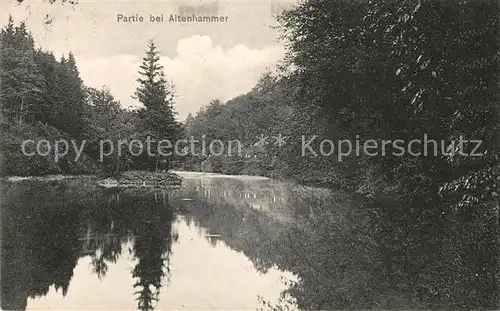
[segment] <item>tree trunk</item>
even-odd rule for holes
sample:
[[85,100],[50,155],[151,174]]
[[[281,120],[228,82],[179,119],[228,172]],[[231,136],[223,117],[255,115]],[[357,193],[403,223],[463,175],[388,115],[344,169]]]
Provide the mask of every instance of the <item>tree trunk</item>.
[[164,207],[167,207],[168,197],[165,190],[162,190],[163,204]]
[[115,173],[118,174],[120,165],[120,157],[118,153],[117,154],[116,160]]
[[23,122],[23,118],[24,102],[24,96],[21,96],[20,115],[19,113],[19,124],[22,124]]

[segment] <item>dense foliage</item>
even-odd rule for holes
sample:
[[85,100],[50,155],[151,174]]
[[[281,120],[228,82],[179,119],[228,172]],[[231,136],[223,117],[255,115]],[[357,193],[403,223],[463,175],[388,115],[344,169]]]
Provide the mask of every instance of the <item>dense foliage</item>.
[[[288,143],[281,149],[270,143],[261,154],[245,155],[227,165],[228,157],[211,158],[206,160],[216,164],[208,168],[226,173],[257,173],[350,187],[369,194],[390,193],[410,202],[435,202],[444,197],[453,201],[457,208],[468,204],[495,200],[498,192],[499,114],[499,7],[496,1],[403,1],[396,3],[373,1],[332,1],[308,0],[283,13],[279,20],[287,50],[284,68],[276,77],[266,74],[253,90],[222,105],[212,103],[187,122],[186,128],[198,135],[204,131],[207,137],[223,139],[243,139],[249,152],[259,134],[289,136]],[[362,143],[372,138],[378,142],[401,140],[407,143],[414,139],[437,141],[418,146],[419,151],[437,149],[437,153],[419,156],[409,154],[393,155],[394,147],[390,144],[385,155],[352,154],[339,161],[337,149],[332,156],[301,155],[301,136],[317,135],[321,139],[358,141]],[[465,140],[481,140],[483,144],[474,152],[483,156],[468,156],[476,146],[471,143],[459,144],[460,136]],[[255,166],[255,170],[245,168]]]

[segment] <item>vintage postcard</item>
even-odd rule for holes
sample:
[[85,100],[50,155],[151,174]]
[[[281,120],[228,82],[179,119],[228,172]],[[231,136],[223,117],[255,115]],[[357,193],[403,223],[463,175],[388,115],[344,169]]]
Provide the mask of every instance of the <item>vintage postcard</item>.
[[0,298],[2,310],[407,310],[500,310],[500,77],[500,3],[496,0],[233,0],[1,0],[0,62]]

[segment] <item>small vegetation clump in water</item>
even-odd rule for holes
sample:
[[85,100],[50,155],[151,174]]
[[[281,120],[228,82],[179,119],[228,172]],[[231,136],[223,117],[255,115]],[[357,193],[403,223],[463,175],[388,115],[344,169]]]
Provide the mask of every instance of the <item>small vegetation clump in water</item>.
[[168,188],[180,186],[182,178],[176,174],[168,172],[159,172],[137,171],[128,171],[121,174],[106,178],[98,181],[99,185],[109,188],[113,187],[134,188]]

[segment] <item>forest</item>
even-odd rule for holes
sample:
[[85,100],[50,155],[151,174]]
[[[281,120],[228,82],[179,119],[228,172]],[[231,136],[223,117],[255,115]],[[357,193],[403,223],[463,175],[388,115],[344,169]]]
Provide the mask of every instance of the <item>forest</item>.
[[[305,0],[278,16],[278,28],[286,48],[286,56],[276,70],[265,73],[251,90],[224,103],[217,99],[207,99],[207,105],[181,123],[174,112],[175,90],[167,81],[159,61],[159,52],[153,42],[149,43],[138,77],[139,86],[135,95],[144,108],[133,111],[123,109],[108,89],[96,89],[85,86],[72,53],[57,60],[52,53],[37,47],[23,22],[16,27],[11,19],[1,33],[2,49],[1,137],[2,175],[22,175],[116,173],[130,169],[153,170],[168,168],[236,174],[262,175],[355,190],[369,197],[387,195],[412,205],[440,202],[446,206],[460,209],[475,205],[498,206],[499,176],[499,80],[499,6],[497,1],[430,1],[403,0],[396,4],[377,1],[335,1]],[[203,136],[208,139],[241,140],[244,151],[243,155],[169,158],[144,156],[134,157],[126,152],[98,162],[97,141],[104,139],[144,139],[148,136],[174,139]],[[316,135],[337,140],[411,140],[425,136],[445,143],[448,152],[434,156],[381,156],[351,155],[340,161],[335,157],[301,156],[299,139],[303,135]],[[24,157],[18,147],[24,139],[37,137],[53,138],[66,137],[91,142],[79,162],[64,160],[55,163],[48,157]],[[468,157],[457,153],[457,148],[473,148],[452,143],[462,136],[481,141],[481,157]],[[284,146],[254,144],[258,135],[274,136],[279,134],[289,138]]]
[[[245,157],[211,157],[207,159],[194,158],[184,161],[185,169],[206,170],[228,174],[255,174],[297,180],[302,182],[354,190],[370,197],[389,196],[416,207],[441,202],[446,208],[465,209],[472,206],[498,206],[500,104],[499,99],[499,4],[494,1],[401,1],[397,4],[381,1],[302,1],[278,17],[282,37],[288,53],[276,73],[265,73],[252,91],[223,103],[215,99],[185,122],[186,134],[228,140],[237,138],[244,142]],[[438,155],[420,156],[389,154],[384,156],[351,155],[340,161],[335,157],[301,156],[301,135],[315,135],[349,141],[374,139],[378,141],[399,139],[407,141],[425,136],[446,145],[446,152]],[[459,145],[452,143],[462,136],[481,141],[481,157],[465,156],[457,152],[460,147],[470,151],[473,145]],[[262,134],[269,136],[281,134],[290,138],[283,148],[273,144],[254,146],[255,137]]]
[[[71,52],[57,60],[52,52],[35,47],[34,39],[23,21],[17,27],[11,16],[1,33],[1,103],[0,124],[3,133],[0,144],[1,157],[1,175],[31,176],[53,174],[114,174],[127,170],[148,170],[153,171],[167,168],[169,159],[159,156],[153,157],[145,153],[133,157],[125,145],[119,150],[99,152],[100,141],[137,140],[146,141],[147,137],[154,138],[160,137],[174,140],[182,134],[182,124],[177,121],[173,103],[174,94],[166,79],[162,68],[159,64],[159,52],[154,42],[149,42],[141,65],[138,69],[138,86],[133,97],[142,104],[142,108],[134,110],[123,109],[109,89],[105,87],[98,89],[86,86],[80,77],[75,57]],[[29,139],[36,142],[43,139],[52,142],[59,140],[73,141],[77,146],[86,146],[80,158],[72,147],[67,156],[57,161],[54,149],[36,153],[34,144],[26,144],[26,152],[34,155],[29,157],[22,153],[22,142]],[[110,155],[101,159],[101,153]]]

